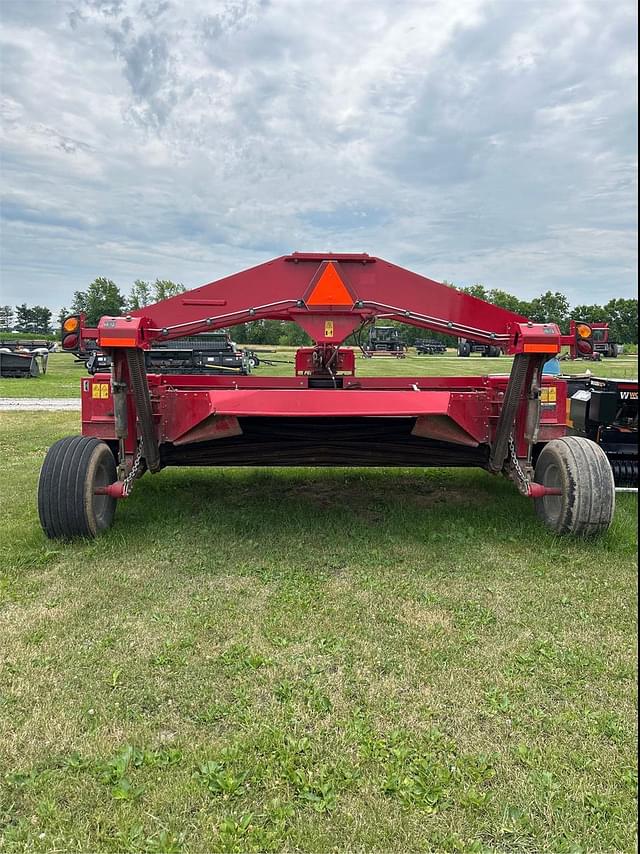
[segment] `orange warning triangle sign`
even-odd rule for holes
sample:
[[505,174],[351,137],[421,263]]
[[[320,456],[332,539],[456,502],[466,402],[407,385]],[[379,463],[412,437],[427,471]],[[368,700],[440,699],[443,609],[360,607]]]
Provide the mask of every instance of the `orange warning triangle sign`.
[[324,270],[306,301],[307,305],[327,306],[344,305],[353,306],[353,298],[349,293],[334,264],[330,261],[326,266]]

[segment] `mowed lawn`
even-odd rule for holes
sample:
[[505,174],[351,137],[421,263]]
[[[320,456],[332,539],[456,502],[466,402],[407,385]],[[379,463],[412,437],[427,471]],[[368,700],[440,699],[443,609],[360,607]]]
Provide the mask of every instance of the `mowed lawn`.
[[620,496],[612,530],[596,543],[555,538],[537,523],[532,506],[506,481],[472,470],[174,469],[143,478],[118,510],[114,527],[98,541],[66,544],[44,540],[36,514],[38,468],[50,443],[78,430],[78,413],[0,413],[0,851],[446,851],[607,852],[635,850],[636,756],[636,497]]
[[[357,353],[357,373],[364,376],[433,375],[480,375],[490,373],[509,373],[512,359],[505,356],[495,359],[488,359],[475,354],[467,358],[458,358],[455,350],[450,350],[443,356],[417,356],[412,347],[407,358],[379,357],[364,359]],[[77,363],[71,355],[63,353],[53,353],[49,356],[47,373],[36,378],[20,379],[0,379],[0,397],[49,398],[71,398],[80,396],[80,380],[86,373],[83,363]],[[626,355],[616,359],[606,359],[599,362],[562,361],[562,370],[566,373],[575,374],[590,370],[594,375],[615,378],[638,378],[638,355]],[[261,364],[254,373],[259,376],[266,375],[286,376],[294,373],[295,348],[249,345],[265,351],[261,356],[273,364]]]

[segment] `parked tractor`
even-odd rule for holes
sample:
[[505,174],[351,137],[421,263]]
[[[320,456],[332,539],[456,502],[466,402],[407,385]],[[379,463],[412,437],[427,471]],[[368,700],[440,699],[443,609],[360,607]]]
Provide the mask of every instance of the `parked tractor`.
[[[131,494],[141,476],[172,466],[351,466],[477,467],[509,479],[521,495],[533,500],[539,518],[556,534],[596,536],[607,530],[614,515],[616,488],[608,447],[592,440],[597,408],[590,409],[584,431],[567,423],[575,397],[567,378],[542,373],[544,364],[561,350],[562,336],[555,323],[539,323],[367,254],[292,253],[119,317],[103,316],[95,328],[88,327],[80,315],[64,320],[62,347],[69,352],[89,339],[110,359],[110,368],[81,379],[81,433],[61,439],[49,448],[42,466],[38,489],[39,518],[48,538],[93,537],[112,526],[116,505]],[[355,351],[343,342],[375,323],[377,317],[436,333],[459,336],[480,345],[498,347],[513,357],[510,374],[451,377],[417,376],[356,376]],[[147,362],[147,354],[160,350],[166,353],[177,340],[257,320],[293,320],[314,342],[296,353],[294,376],[280,377],[183,370],[180,365]],[[614,419],[616,430],[630,429],[625,411]],[[625,462],[638,462],[636,454],[624,452]]]
[[405,358],[407,349],[407,345],[402,338],[398,327],[390,326],[379,326],[373,325],[369,328],[368,339],[363,348],[363,354],[366,357],[381,356],[394,356],[398,358]]

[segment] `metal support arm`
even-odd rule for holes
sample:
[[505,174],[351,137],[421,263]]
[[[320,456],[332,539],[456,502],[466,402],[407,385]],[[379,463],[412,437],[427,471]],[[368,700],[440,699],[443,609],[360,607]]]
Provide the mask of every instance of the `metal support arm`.
[[135,402],[139,426],[142,437],[144,457],[148,468],[152,473],[160,470],[160,456],[157,436],[153,418],[150,394],[146,374],[144,351],[137,349],[127,348],[126,352],[129,374]]
[[[130,332],[136,326],[136,346],[147,347],[155,340],[169,340],[260,319],[291,320],[303,326],[318,343],[340,344],[361,322],[382,316],[433,331],[462,336],[481,343],[496,343],[506,348],[513,339],[518,325],[526,322],[526,318],[373,256],[336,254],[293,253],[210,283],[131,313]],[[113,318],[102,318],[99,339],[104,347],[117,331]],[[323,280],[326,272],[333,288],[316,291],[315,286]],[[334,318],[334,324],[326,324],[326,318]]]
[[[503,471],[510,449],[515,463],[520,455],[530,461],[532,445],[537,441],[540,418],[540,403],[539,399],[541,382],[542,367],[547,355],[521,353],[515,356],[497,424],[489,462],[489,469],[495,473]],[[526,445],[526,453],[518,454],[515,437],[516,433],[522,451]]]

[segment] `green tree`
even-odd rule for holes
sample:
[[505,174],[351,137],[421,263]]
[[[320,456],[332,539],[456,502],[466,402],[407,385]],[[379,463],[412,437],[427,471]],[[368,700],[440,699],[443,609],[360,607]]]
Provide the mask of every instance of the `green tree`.
[[307,346],[311,344],[311,339],[303,329],[293,322],[283,322],[281,332],[276,343],[282,346]]
[[35,334],[49,334],[51,330],[51,322],[52,314],[51,310],[44,306],[37,305],[32,307],[31,312],[31,331]]
[[280,321],[264,320],[256,320],[234,327],[233,333],[237,339],[243,343],[252,344],[277,344],[281,335],[283,334],[283,323]]
[[24,302],[23,304],[16,306],[15,317],[15,331],[23,333],[28,333],[32,331],[33,313],[31,309]]
[[610,325],[610,338],[614,341],[625,344],[638,343],[638,299],[613,298],[603,307]]
[[38,334],[42,335],[50,332],[51,319],[52,313],[47,307],[37,305],[29,307],[25,304],[16,307],[16,331],[33,335]]
[[71,310],[76,313],[84,312],[86,316],[86,324],[91,327],[97,326],[101,316],[120,316],[125,310],[126,300],[114,282],[104,277],[97,277],[89,286],[86,291],[75,291]]
[[481,283],[476,283],[476,284],[459,289],[464,293],[487,301],[487,289]]
[[603,306],[597,305],[579,305],[571,310],[571,318],[577,321],[583,321],[587,323],[602,322],[606,322],[609,318]]
[[154,301],[152,295],[152,288],[151,283],[138,279],[134,281],[128,300],[128,309],[134,311],[148,305]]
[[517,297],[505,291],[498,289],[491,289],[487,294],[487,300],[493,304],[526,317],[528,318],[531,313],[531,303],[521,300]]
[[0,306],[0,332],[11,332],[13,328],[13,322],[14,314],[12,306],[8,305]]
[[186,288],[182,284],[167,280],[156,279],[152,286],[153,302],[157,302],[177,295],[185,292]]
[[535,322],[544,323],[544,322],[555,323],[564,331],[568,331],[568,323],[570,315],[570,308],[568,299],[562,293],[548,291],[540,296],[535,298],[531,301],[529,319]]

